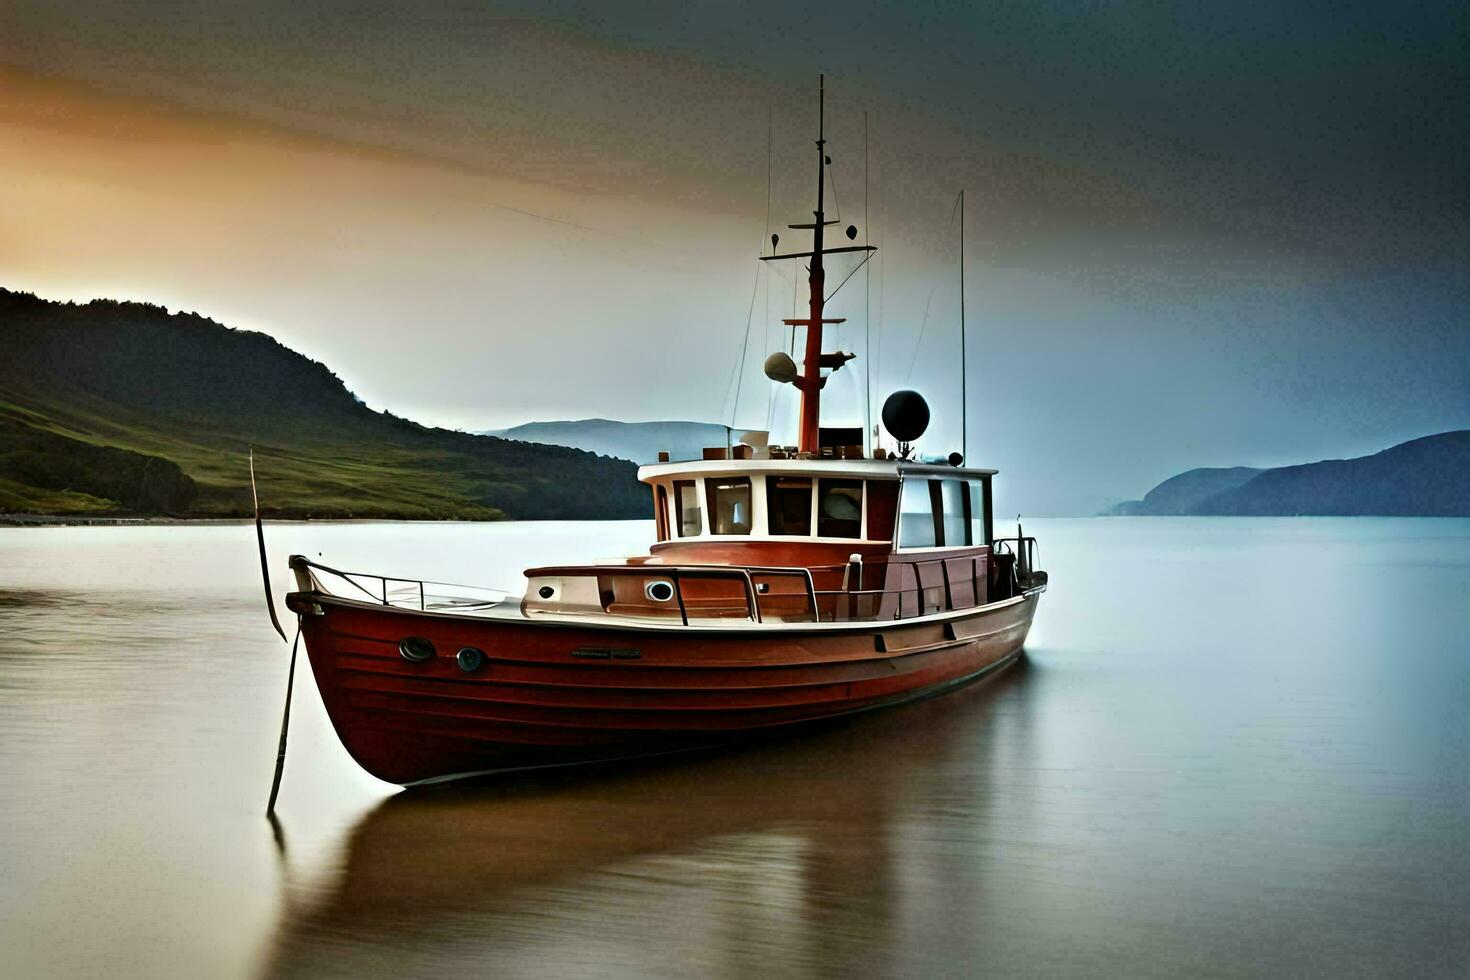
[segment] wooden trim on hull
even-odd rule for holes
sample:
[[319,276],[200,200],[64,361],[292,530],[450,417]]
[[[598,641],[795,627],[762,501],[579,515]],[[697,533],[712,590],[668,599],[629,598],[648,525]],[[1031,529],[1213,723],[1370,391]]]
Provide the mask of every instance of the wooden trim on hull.
[[[867,629],[814,632],[779,627],[723,632],[650,630],[636,635],[587,626],[544,629],[545,623],[478,617],[446,617],[296,593],[293,609],[316,603],[322,614],[302,616],[303,636],[323,702],[342,743],[363,769],[387,781],[407,784],[489,772],[597,762],[713,747],[809,723],[925,697],[974,678],[1014,658],[1024,644],[1039,596],[973,609],[945,621],[863,624]],[[398,644],[407,635],[432,641],[436,654],[424,663],[410,662],[399,655]],[[465,646],[484,652],[483,663],[467,673],[454,657]],[[610,652],[604,660],[577,655]]]
[[609,615],[526,616],[518,610],[496,613],[467,613],[430,609],[422,609],[347,598],[322,592],[292,592],[285,597],[288,608],[300,615],[320,615],[325,607],[334,606],[461,622],[498,623],[552,629],[592,629],[609,632],[692,634],[736,634],[789,632],[794,633],[871,633],[892,627],[949,622],[1023,603],[1044,593],[1048,586],[1041,585],[1004,600],[922,615],[891,619],[856,619],[835,621],[758,623],[747,620],[692,622],[686,625],[677,620],[637,620]]

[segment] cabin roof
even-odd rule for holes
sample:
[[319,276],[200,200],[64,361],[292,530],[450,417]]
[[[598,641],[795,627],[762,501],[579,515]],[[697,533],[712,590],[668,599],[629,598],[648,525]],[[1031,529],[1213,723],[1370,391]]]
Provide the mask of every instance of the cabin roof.
[[760,459],[752,460],[718,459],[649,464],[640,467],[638,473],[639,480],[647,483],[680,476],[698,477],[744,475],[791,475],[827,477],[847,477],[867,479],[897,478],[904,474],[962,477],[994,476],[998,471],[993,469],[957,467],[942,463],[926,463],[894,460],[850,459]]

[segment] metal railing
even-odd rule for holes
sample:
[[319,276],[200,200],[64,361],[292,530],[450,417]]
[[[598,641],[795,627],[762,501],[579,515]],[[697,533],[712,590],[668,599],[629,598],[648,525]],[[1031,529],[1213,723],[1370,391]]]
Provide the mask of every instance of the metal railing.
[[[730,618],[726,616],[699,617],[700,612],[732,606],[700,607],[701,597],[688,597],[683,586],[688,581],[731,581],[739,584],[742,618],[755,623],[764,623],[773,612],[762,604],[800,599],[804,606],[796,613],[811,622],[825,622],[894,621],[977,605],[996,597],[988,596],[989,555],[929,557],[900,563],[882,562],[884,578],[897,566],[911,569],[915,584],[863,589],[865,569],[863,562],[804,567],[693,565],[631,565],[571,566],[534,570],[538,577],[577,578],[639,578],[649,581],[668,580],[680,623],[687,626],[693,618]],[[473,613],[511,602],[520,603],[524,597],[509,590],[345,571],[295,555],[290,561],[303,591],[318,589],[330,593],[321,580],[325,575],[340,581],[379,605],[428,611]],[[996,551],[1025,555],[1017,578],[1035,568],[1036,541],[1029,538],[995,540]],[[814,573],[842,573],[845,589],[816,589]],[[798,579],[801,591],[769,592],[770,583],[758,579]],[[527,611],[557,612],[558,601],[525,597]],[[969,602],[955,603],[960,584],[969,585]],[[952,566],[963,562],[969,566],[958,575]],[[602,599],[603,613],[614,602]],[[889,610],[885,600],[891,596],[894,600]],[[926,585],[926,575],[936,580]]]
[[1038,568],[1039,550],[1036,537],[1031,536],[995,538],[992,547],[998,553],[1013,554],[1016,558],[1016,574],[1019,582],[1023,577],[1029,579]]
[[312,586],[322,586],[318,572],[345,583],[370,600],[381,605],[402,608],[416,608],[422,611],[449,611],[472,612],[503,603],[518,596],[506,590],[452,583],[393,577],[370,573],[345,571],[313,561],[299,555],[292,555],[289,564],[298,574],[298,583],[303,572],[310,576]]
[[[799,592],[769,593],[756,579],[784,576],[800,578],[805,587],[805,608],[799,613],[805,621],[820,622],[827,621],[883,621],[898,620],[980,604],[988,589],[988,555],[938,557],[902,562],[902,567],[913,568],[914,586],[862,588],[865,565],[859,562],[804,567],[675,565],[579,566],[537,569],[535,575],[556,578],[632,577],[649,581],[668,580],[682,625],[689,625],[692,607],[682,584],[688,579],[731,580],[741,584],[744,619],[760,624],[769,615],[762,602],[797,597]],[[813,573],[840,573],[847,588],[817,590]],[[955,603],[961,582],[969,584],[969,602]],[[886,597],[895,597],[890,613],[884,615]],[[952,566],[962,562],[969,566],[958,576]],[[938,579],[932,584],[925,584],[926,572]],[[885,577],[894,564],[883,563]],[[555,602],[547,600],[548,611],[555,608]],[[612,603],[603,601],[603,612]]]

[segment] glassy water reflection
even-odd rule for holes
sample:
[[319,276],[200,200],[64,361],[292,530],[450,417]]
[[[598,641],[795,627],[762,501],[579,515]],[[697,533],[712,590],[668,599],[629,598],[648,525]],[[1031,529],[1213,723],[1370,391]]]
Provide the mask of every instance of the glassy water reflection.
[[[1053,580],[1022,666],[944,698],[843,723],[807,737],[707,756],[402,794],[358,772],[338,747],[303,670],[282,803],[283,855],[263,818],[287,655],[260,610],[249,527],[0,530],[0,832],[0,968],[7,974],[211,975],[676,974],[1382,974],[1458,975],[1467,963],[1470,865],[1466,629],[1470,624],[1470,521],[1035,521]],[[505,585],[529,564],[602,557],[639,546],[649,529],[634,525],[281,525],[269,529],[276,570],[295,549],[341,566]]]

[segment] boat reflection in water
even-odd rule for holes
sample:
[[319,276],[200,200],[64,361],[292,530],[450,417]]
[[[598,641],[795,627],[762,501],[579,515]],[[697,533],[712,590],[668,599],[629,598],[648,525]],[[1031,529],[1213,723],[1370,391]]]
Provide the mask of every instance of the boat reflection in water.
[[767,743],[715,754],[608,769],[533,773],[492,784],[463,784],[403,792],[369,812],[349,835],[344,866],[324,895],[289,899],[267,973],[271,975],[447,975],[450,971],[699,973],[745,971],[887,972],[935,968],[934,929],[966,945],[982,942],[976,927],[986,913],[986,811],[1027,804],[993,792],[994,771],[1027,766],[1027,665],[1023,663],[934,702],[843,722],[801,740]]

